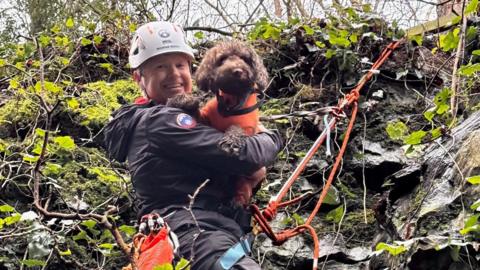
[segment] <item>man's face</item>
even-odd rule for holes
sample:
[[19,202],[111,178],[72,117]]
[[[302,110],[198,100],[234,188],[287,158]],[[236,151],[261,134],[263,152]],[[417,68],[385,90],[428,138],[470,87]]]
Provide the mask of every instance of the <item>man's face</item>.
[[190,93],[192,90],[192,80],[190,70],[190,64],[188,56],[181,53],[172,53],[168,54],[158,55],[146,61],[141,67],[141,74],[138,82],[149,98],[154,100],[160,104],[166,104],[167,99],[182,93]]

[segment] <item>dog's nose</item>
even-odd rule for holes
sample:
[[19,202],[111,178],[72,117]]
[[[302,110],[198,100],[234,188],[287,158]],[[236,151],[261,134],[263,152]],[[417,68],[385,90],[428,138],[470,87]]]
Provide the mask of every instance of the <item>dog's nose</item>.
[[237,68],[233,70],[233,74],[238,77],[242,76],[243,72],[243,70],[239,68]]

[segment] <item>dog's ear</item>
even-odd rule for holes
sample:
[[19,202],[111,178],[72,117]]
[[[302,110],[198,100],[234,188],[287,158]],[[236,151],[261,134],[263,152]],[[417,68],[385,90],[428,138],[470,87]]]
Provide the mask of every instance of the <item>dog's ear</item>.
[[195,74],[195,80],[197,85],[199,89],[206,92],[211,90],[211,85],[213,81],[215,70],[215,64],[217,56],[217,50],[219,50],[215,47],[208,50],[205,55],[200,64]]
[[269,76],[265,66],[264,66],[262,58],[256,53],[254,53],[253,56],[253,68],[256,72],[256,77],[255,82],[256,86],[256,90],[263,91],[265,91],[269,81]]

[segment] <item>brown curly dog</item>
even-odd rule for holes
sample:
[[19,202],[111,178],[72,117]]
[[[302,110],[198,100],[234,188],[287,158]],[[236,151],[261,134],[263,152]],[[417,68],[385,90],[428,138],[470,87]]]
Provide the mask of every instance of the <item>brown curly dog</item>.
[[[254,107],[257,103],[257,94],[264,91],[268,83],[268,74],[262,60],[253,48],[240,41],[226,41],[219,44],[207,51],[195,75],[197,86],[204,91],[211,91],[216,94],[216,98],[211,99],[200,111],[201,118],[210,125],[222,131],[226,131],[225,136],[220,145],[225,150],[235,154],[244,144],[242,137],[252,135],[258,132],[259,118],[259,109]],[[244,206],[249,203],[254,188],[258,186],[265,177],[266,171],[264,167],[251,175],[239,177],[237,181],[237,189],[235,201]],[[245,113],[245,108],[254,109]],[[240,126],[244,131],[238,129]]]

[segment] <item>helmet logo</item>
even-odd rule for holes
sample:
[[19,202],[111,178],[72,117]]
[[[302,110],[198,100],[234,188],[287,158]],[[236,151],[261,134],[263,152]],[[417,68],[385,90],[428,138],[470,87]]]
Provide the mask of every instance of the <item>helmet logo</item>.
[[160,30],[158,33],[158,35],[162,38],[167,38],[171,35],[166,31],[164,30]]

